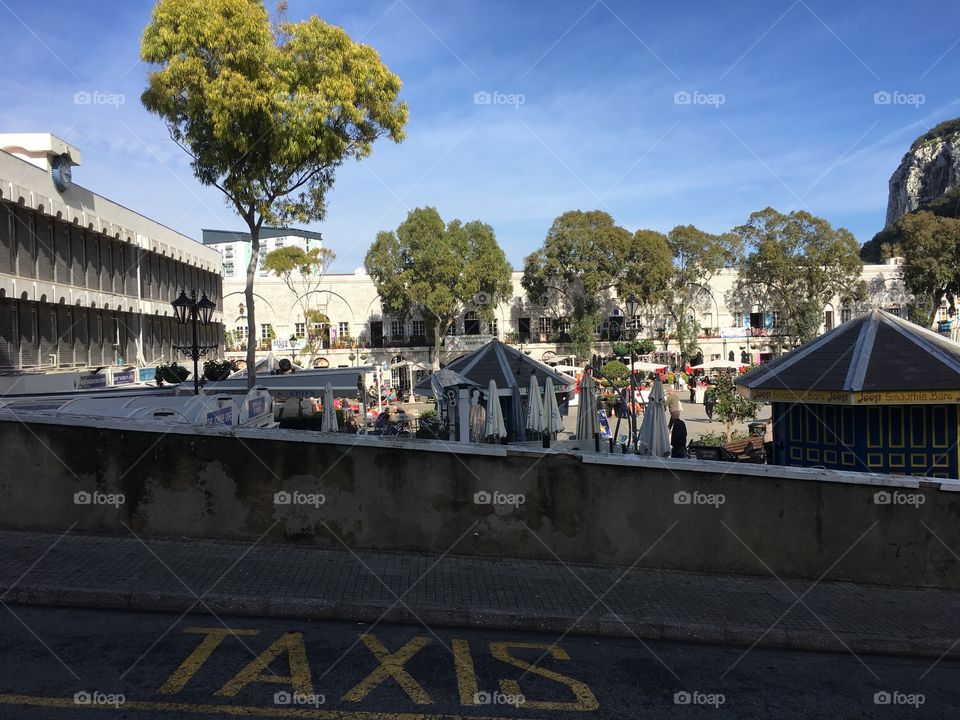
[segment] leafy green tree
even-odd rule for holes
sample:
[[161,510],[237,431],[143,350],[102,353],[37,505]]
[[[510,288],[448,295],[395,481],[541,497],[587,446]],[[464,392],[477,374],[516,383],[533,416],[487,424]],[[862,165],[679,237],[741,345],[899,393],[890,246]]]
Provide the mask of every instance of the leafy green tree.
[[[142,38],[141,57],[151,68],[141,102],[165,121],[172,139],[189,154],[193,171],[200,183],[218,188],[249,229],[252,249],[245,292],[249,337],[255,337],[256,326],[253,286],[258,264],[261,226],[316,221],[325,216],[326,195],[334,182],[335,170],[349,158],[360,159],[370,155],[374,141],[384,135],[401,142],[407,118],[407,106],[398,100],[401,81],[389,71],[372,48],[355,42],[340,28],[313,17],[298,23],[281,21],[274,27],[262,0],[158,0]],[[247,353],[248,383],[255,383],[255,343],[250,342]]]
[[629,376],[629,367],[624,363],[618,360],[612,360],[602,366],[601,371],[605,377],[616,383],[620,383]]
[[734,375],[729,372],[720,372],[713,387],[716,397],[716,404],[714,408],[714,415],[721,421],[725,423],[727,442],[731,441],[735,424],[746,422],[756,419],[764,403],[747,399],[738,393],[734,381]]
[[334,252],[327,248],[314,248],[307,250],[297,246],[286,246],[276,249],[267,254],[264,259],[264,268],[281,279],[294,296],[305,323],[305,346],[311,366],[322,345],[322,333],[319,328],[327,318],[319,309],[318,304],[320,295],[319,290],[325,275],[336,256]]
[[825,220],[804,211],[795,211],[785,215],[771,208],[751,214],[749,222],[733,230],[743,244],[745,252],[735,290],[740,302],[754,304],[779,313],[781,333],[795,346],[814,338],[819,332],[824,307],[837,295],[843,303],[860,300],[865,296],[866,288],[861,276],[863,264],[859,257],[859,244],[847,229],[835,229]]
[[701,328],[693,312],[710,303],[709,283],[719,271],[736,263],[740,253],[740,238],[734,234],[718,235],[710,234],[691,225],[673,227],[667,236],[667,245],[671,253],[673,270],[664,299],[666,309],[673,322],[674,336],[679,347],[682,367],[696,352],[697,337]]
[[406,318],[418,312],[430,325],[434,338],[433,367],[439,370],[441,342],[451,326],[466,309],[474,310],[480,319],[491,321],[498,304],[512,296],[511,267],[497,242],[492,226],[478,221],[463,223],[456,219],[446,225],[437,210],[431,207],[413,209],[396,231],[380,232],[366,255],[365,266],[379,293],[384,310]]
[[633,294],[650,302],[662,294],[669,275],[669,255],[664,236],[653,231],[641,230],[634,234],[615,224],[611,215],[601,211],[570,211],[557,218],[552,225],[542,247],[525,258],[522,284],[531,300],[545,308],[551,308],[560,316],[570,317],[572,321],[570,334],[572,350],[578,358],[585,359],[591,355],[596,329],[601,321],[606,304],[615,295],[623,297]]
[[927,210],[903,216],[896,224],[901,240],[901,251],[904,261],[900,268],[904,285],[916,298],[911,308],[911,319],[919,324],[931,326],[936,318],[936,312],[945,297],[952,312],[956,312],[955,299],[960,289],[960,220],[936,215]]

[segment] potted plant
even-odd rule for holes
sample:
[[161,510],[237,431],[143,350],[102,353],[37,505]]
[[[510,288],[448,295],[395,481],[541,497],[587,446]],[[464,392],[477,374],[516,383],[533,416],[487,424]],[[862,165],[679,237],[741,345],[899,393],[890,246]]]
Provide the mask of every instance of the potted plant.
[[185,381],[189,377],[190,373],[188,369],[174,361],[166,365],[161,365],[156,368],[155,375],[155,380],[158,386],[162,386],[165,383],[174,384],[178,384]]
[[231,373],[236,372],[238,368],[235,362],[231,360],[222,360],[212,359],[206,361],[203,366],[203,371],[204,377],[213,382],[221,381],[227,379]]

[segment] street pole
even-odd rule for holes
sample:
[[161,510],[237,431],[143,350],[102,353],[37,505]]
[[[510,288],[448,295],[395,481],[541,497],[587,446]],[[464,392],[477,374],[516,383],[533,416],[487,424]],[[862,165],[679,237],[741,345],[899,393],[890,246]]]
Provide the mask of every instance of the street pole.
[[194,375],[194,382],[195,396],[199,395],[199,386],[198,365],[199,357],[198,324],[198,311],[195,302],[190,312],[192,325],[192,356],[194,368],[193,377]]
[[636,443],[636,390],[635,365],[635,353],[631,347],[630,386],[630,396],[629,401],[631,436],[630,441],[626,446],[634,445],[634,450],[637,450]]

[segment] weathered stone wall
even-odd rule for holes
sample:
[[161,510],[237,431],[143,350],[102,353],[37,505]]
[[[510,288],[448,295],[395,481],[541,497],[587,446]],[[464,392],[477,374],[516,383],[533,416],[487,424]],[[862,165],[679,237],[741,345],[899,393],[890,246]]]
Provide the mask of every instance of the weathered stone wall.
[[[489,446],[469,447],[433,442],[393,442],[376,438],[314,435],[292,431],[177,429],[162,434],[100,421],[0,420],[4,461],[0,466],[0,528],[124,532],[141,534],[309,543],[331,548],[368,548],[511,557],[752,574],[960,588],[960,494],[957,480],[918,484],[914,478],[691,461],[658,461],[618,456],[586,456]],[[483,493],[502,493],[500,505],[475,501]],[[293,503],[276,503],[276,493],[290,493]]]

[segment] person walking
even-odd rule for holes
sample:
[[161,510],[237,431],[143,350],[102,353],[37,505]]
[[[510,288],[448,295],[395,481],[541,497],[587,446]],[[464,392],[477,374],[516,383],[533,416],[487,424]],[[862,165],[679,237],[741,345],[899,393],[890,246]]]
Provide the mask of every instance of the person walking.
[[672,428],[673,424],[680,419],[681,409],[681,403],[678,391],[674,388],[669,388],[668,395],[666,401],[666,407],[670,414],[670,419],[668,423],[668,428]]
[[679,417],[672,423],[671,434],[671,458],[687,458],[687,431],[685,423]]
[[713,386],[708,383],[705,390],[703,402],[708,421],[712,423],[714,410],[716,403],[716,392]]

